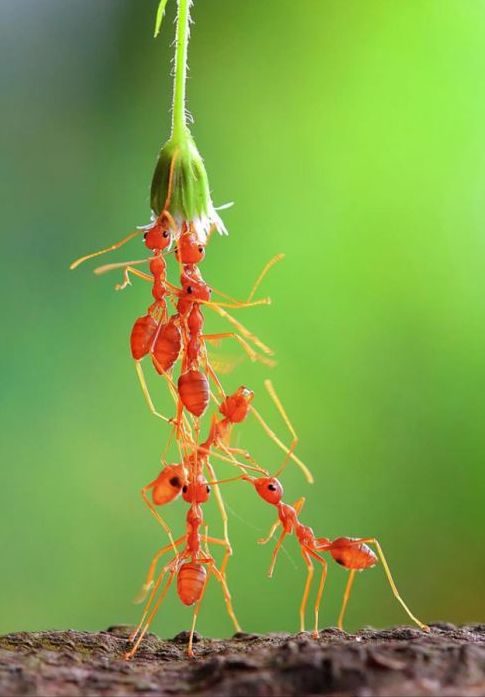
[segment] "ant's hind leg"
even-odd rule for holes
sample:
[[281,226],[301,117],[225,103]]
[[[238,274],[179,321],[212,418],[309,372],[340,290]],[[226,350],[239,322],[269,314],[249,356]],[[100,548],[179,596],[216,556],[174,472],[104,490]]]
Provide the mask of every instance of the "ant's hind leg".
[[[223,525],[223,535],[226,546],[226,550],[221,567],[221,573],[224,575],[229,558],[232,554],[232,548],[229,540],[228,527],[228,517],[225,508],[221,492],[218,484],[214,484],[213,486],[217,504],[221,517]],[[213,481],[218,480],[214,469],[208,458],[206,460],[206,467]]]
[[277,446],[292,460],[297,464],[304,474],[305,477],[309,483],[314,483],[313,477],[310,471],[304,463],[283,443],[268,425],[259,412],[251,405],[250,409],[270,439],[274,441]]
[[212,561],[209,567],[210,571],[212,572],[216,579],[221,585],[223,593],[227,611],[234,625],[236,632],[241,632],[241,626],[240,626],[232,606],[232,601],[230,592],[226,582],[225,577],[217,568],[214,562]]
[[415,617],[406,604],[399,593],[391,573],[390,569],[379,542],[374,537],[367,541],[376,547],[377,552],[392,591],[395,597],[412,620],[424,631],[429,632],[430,628]]
[[356,569],[350,569],[344,593],[341,609],[338,618],[337,627],[341,630],[343,630],[343,623],[348,603],[355,578],[356,573]]
[[[169,589],[175,575],[176,571],[172,570],[160,594],[143,627],[143,628],[131,650],[126,653],[124,657],[127,660],[131,659],[138,649],[140,644],[149,628],[157,612]],[[165,573],[165,569],[161,573],[160,584]],[[150,599],[152,599],[151,595]]]

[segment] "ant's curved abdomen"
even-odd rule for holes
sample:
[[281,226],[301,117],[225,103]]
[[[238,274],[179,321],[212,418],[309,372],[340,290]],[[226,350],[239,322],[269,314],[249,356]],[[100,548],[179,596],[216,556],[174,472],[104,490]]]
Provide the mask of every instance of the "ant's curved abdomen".
[[174,365],[181,351],[182,339],[180,330],[176,323],[176,318],[172,317],[161,329],[154,343],[152,354],[154,366],[159,373],[166,372]]
[[330,552],[335,561],[346,568],[360,570],[373,567],[378,562],[377,557],[370,547],[363,543],[356,544],[352,544],[356,538],[344,537],[339,537],[331,543]]
[[140,360],[150,351],[158,328],[158,324],[150,314],[148,314],[137,319],[132,329],[130,339],[130,343],[132,355],[135,360]]
[[206,582],[207,576],[207,572],[205,568],[202,564],[195,562],[186,562],[181,567],[178,573],[177,580],[177,591],[180,599],[185,605],[189,606],[194,604],[201,598]]
[[208,405],[210,397],[210,389],[208,380],[205,374],[198,370],[191,369],[181,375],[178,381],[178,392],[183,405],[190,413],[197,417],[202,416]]

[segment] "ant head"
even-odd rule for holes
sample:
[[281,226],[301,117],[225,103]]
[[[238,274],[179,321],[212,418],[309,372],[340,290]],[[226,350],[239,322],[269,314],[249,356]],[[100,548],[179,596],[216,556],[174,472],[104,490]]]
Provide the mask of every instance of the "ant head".
[[264,477],[254,478],[246,475],[241,478],[252,483],[260,497],[270,504],[277,505],[281,501],[283,494],[283,488],[279,480],[273,477]]
[[205,256],[205,247],[198,240],[195,234],[188,231],[181,234],[175,252],[177,260],[183,264],[197,264],[203,260]]
[[166,465],[152,485],[152,500],[155,505],[165,505],[179,496],[186,481],[186,476],[184,468],[182,464]]
[[209,301],[211,296],[211,290],[207,284],[203,281],[196,281],[192,279],[182,277],[183,285],[182,289],[186,299],[193,302],[200,301]]
[[233,395],[227,396],[220,406],[219,411],[225,417],[232,423],[241,423],[246,417],[249,409],[249,405],[254,396],[254,392],[246,387],[240,386]]
[[169,227],[169,223],[163,212],[152,226],[147,229],[144,236],[145,245],[148,249],[161,251],[164,250],[170,246],[172,240],[172,236]]
[[189,503],[205,503],[209,497],[211,489],[206,479],[202,475],[198,475],[196,482],[191,482],[183,486],[182,491],[183,499]]

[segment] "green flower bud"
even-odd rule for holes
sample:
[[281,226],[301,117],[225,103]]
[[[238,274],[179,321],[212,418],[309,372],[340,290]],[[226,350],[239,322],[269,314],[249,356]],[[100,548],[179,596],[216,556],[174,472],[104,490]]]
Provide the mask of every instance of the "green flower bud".
[[151,187],[151,206],[154,216],[158,217],[164,210],[168,211],[176,223],[177,229],[174,234],[180,233],[183,222],[189,222],[200,238],[201,242],[205,242],[210,231],[214,227],[222,234],[228,234],[219,216],[215,210],[211,199],[208,178],[202,158],[189,131],[185,130],[184,136],[180,138],[171,137],[163,146],[160,152],[153,176]]

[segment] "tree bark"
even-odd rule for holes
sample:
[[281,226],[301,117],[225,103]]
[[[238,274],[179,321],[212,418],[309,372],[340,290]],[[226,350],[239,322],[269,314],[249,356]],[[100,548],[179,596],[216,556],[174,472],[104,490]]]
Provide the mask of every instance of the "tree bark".
[[322,630],[317,641],[308,633],[259,635],[240,633],[225,641],[195,636],[195,658],[190,659],[185,656],[187,633],[183,632],[170,640],[163,640],[149,633],[133,661],[125,661],[122,656],[128,647],[128,627],[118,626],[96,633],[72,631],[22,632],[0,637],[0,695],[58,697],[83,695],[108,697],[134,695],[166,696],[193,695],[223,697],[317,695],[370,697],[406,697],[424,695],[485,697],[485,624],[459,627],[444,623],[433,624],[430,635],[404,626],[385,630],[364,629],[353,635],[331,628]]

